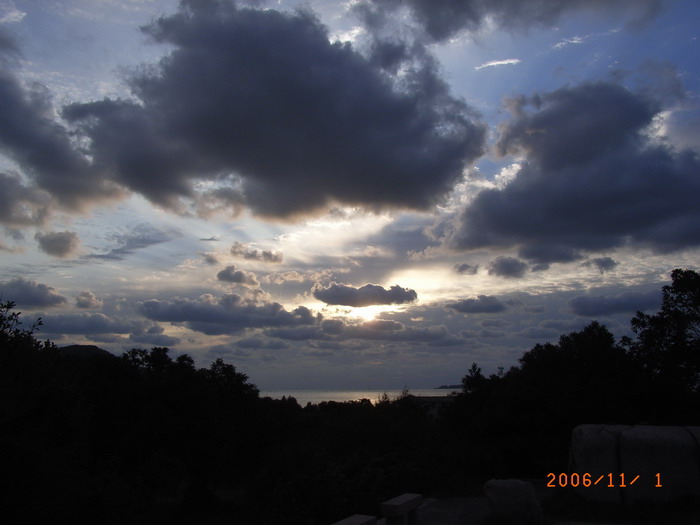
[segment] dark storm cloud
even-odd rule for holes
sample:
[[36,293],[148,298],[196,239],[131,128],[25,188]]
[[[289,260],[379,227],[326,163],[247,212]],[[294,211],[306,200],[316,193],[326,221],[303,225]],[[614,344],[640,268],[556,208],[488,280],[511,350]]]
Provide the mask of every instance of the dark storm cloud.
[[591,10],[605,13],[618,12],[627,15],[633,25],[642,23],[654,16],[659,10],[662,4],[662,0],[461,0],[364,0],[354,4],[353,8],[364,20],[367,25],[373,29],[385,23],[393,11],[405,6],[409,9],[415,21],[423,30],[431,40],[438,41],[446,40],[462,30],[479,31],[488,21],[512,29],[524,29],[532,26],[553,25],[566,11]]
[[604,316],[619,313],[633,313],[637,311],[642,311],[659,308],[662,297],[657,289],[648,293],[628,292],[613,296],[592,296],[588,295],[575,297],[569,301],[569,305],[572,312],[578,315],[587,317]]
[[504,312],[507,308],[506,304],[505,304],[497,298],[493,296],[480,295],[476,298],[465,299],[455,303],[445,305],[462,313],[474,314],[485,313],[497,313]]
[[661,109],[658,104],[617,84],[598,82],[563,88],[553,92],[515,100],[511,106],[515,118],[503,127],[498,146],[502,154],[511,153],[526,156],[514,180],[501,189],[488,189],[480,192],[459,217],[456,230],[451,239],[453,246],[466,249],[491,246],[510,247],[519,246],[521,256],[544,263],[574,260],[580,251],[612,248],[631,243],[648,246],[659,252],[666,252],[700,244],[700,209],[697,205],[697,197],[700,193],[700,161],[696,152],[676,150],[666,143],[651,141],[644,132]]
[[267,250],[250,249],[245,245],[236,241],[230,249],[231,254],[238,257],[241,257],[247,260],[253,260],[271,263],[281,263],[283,260],[283,254],[279,252],[274,252]]
[[27,280],[20,277],[6,282],[0,283],[0,295],[2,302],[11,301],[22,307],[48,307],[62,305],[67,302],[66,298],[56,292],[54,288],[32,280]]
[[247,328],[281,326],[310,325],[318,321],[306,307],[299,307],[290,312],[278,303],[267,303],[257,304],[236,294],[226,294],[219,299],[207,294],[195,300],[183,298],[175,298],[165,301],[152,299],[139,304],[139,312],[150,320],[182,324],[191,329],[209,335],[230,334],[238,332]]
[[219,197],[237,206],[244,203],[263,216],[286,217],[324,207],[331,201],[375,207],[397,206],[424,209],[432,206],[449,191],[467,163],[482,155],[485,129],[465,103],[451,95],[431,64],[398,79],[381,70],[347,44],[330,43],[326,28],[309,13],[284,14],[273,10],[240,9],[223,2],[183,2],[179,13],[159,19],[144,29],[155,41],[170,45],[173,51],[153,67],[131,72],[130,87],[140,102],[110,100],[67,106],[62,115],[90,139],[89,153],[99,169],[110,173],[118,182],[167,207],[176,207],[179,199],[196,197],[191,183],[198,177],[209,177],[222,186]]
[[397,285],[391,286],[388,290],[379,285],[367,284],[359,288],[341,284],[332,283],[326,288],[319,287],[315,288],[313,292],[314,297],[328,304],[337,305],[344,305],[354,307],[362,307],[372,305],[378,305],[401,304],[412,302],[417,299],[417,293],[413,290],[401,287]]
[[527,269],[527,264],[519,259],[513,257],[499,256],[489,264],[488,271],[489,275],[495,275],[507,278],[519,278],[523,277]]
[[81,208],[86,202],[98,198],[113,197],[118,193],[99,173],[92,169],[85,157],[73,148],[68,131],[54,120],[50,96],[43,86],[35,84],[26,89],[12,73],[9,67],[1,67],[0,75],[0,152],[17,162],[26,176],[40,188],[47,191],[64,206],[71,209]]
[[234,265],[230,265],[217,273],[217,280],[253,287],[258,287],[260,284],[254,273],[242,270],[236,270]]
[[53,256],[63,258],[69,257],[79,248],[80,240],[76,232],[64,231],[62,232],[45,232],[47,233],[36,232],[35,237],[41,250],[46,253]]

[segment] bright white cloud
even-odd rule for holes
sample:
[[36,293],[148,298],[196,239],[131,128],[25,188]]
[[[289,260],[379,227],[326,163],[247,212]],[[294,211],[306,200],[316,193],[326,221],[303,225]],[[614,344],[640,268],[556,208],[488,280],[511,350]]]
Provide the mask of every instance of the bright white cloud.
[[486,62],[480,65],[475,67],[475,70],[483,69],[488,67],[492,67],[504,65],[514,65],[523,62],[519,59],[515,58],[509,58],[511,59],[494,60]]

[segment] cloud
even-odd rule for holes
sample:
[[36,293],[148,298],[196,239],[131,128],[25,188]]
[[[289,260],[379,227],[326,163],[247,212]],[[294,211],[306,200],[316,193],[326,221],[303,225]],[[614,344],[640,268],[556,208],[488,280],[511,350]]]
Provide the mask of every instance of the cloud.
[[605,316],[618,313],[631,313],[659,308],[661,301],[661,297],[659,291],[652,291],[647,293],[631,292],[626,292],[616,296],[592,296],[588,295],[575,297],[569,301],[570,310],[577,315],[590,317],[601,316]]
[[[88,203],[97,199],[113,198],[119,195],[116,187],[107,180],[100,171],[92,168],[86,158],[73,148],[69,132],[54,120],[50,97],[46,89],[37,83],[28,88],[23,87],[7,66],[0,70],[0,113],[3,117],[0,121],[0,152],[14,160],[33,184],[48,192],[64,207],[70,209],[81,209]],[[0,44],[0,48],[7,51],[7,45]]]
[[25,17],[26,13],[18,9],[17,8],[12,0],[1,3],[0,6],[0,24],[13,23],[17,23],[22,21]]
[[211,265],[216,265],[220,264],[220,262],[216,254],[214,253],[207,253],[209,252],[201,254],[206,264]]
[[41,250],[46,253],[55,257],[66,258],[76,252],[80,244],[80,240],[76,232],[64,231],[62,232],[45,232],[47,233],[36,232],[35,237]]
[[499,256],[489,264],[488,271],[489,275],[495,275],[508,278],[519,278],[523,277],[527,269],[527,264],[517,258],[504,256]]
[[180,343],[180,338],[169,336],[164,333],[164,328],[157,325],[149,327],[145,332],[133,333],[129,335],[129,340],[137,343],[141,343],[153,346],[159,346],[168,347],[175,346]]
[[552,48],[560,49],[569,45],[576,44],[582,44],[590,35],[583,36],[585,37],[576,36],[569,38],[564,39],[555,44]]
[[230,249],[231,254],[235,256],[241,257],[247,260],[253,260],[271,263],[281,263],[283,260],[283,254],[280,252],[274,252],[267,250],[250,249],[245,245],[236,241]]
[[566,263],[576,261],[584,258],[584,255],[578,250],[569,246],[565,246],[553,244],[531,244],[520,247],[518,255],[534,265],[531,271],[540,271],[548,269],[551,263]]
[[24,183],[19,175],[11,173],[0,173],[0,186],[3,190],[0,196],[0,223],[10,227],[39,226],[44,224],[49,215],[51,207],[50,196],[45,192]]
[[379,285],[367,284],[359,288],[341,284],[331,283],[327,288],[316,287],[313,292],[314,297],[328,304],[361,307],[372,305],[378,305],[401,304],[412,302],[417,299],[417,293],[413,290],[401,287],[397,285],[391,286],[388,290]]
[[458,263],[460,264],[455,264],[454,269],[457,273],[465,275],[475,275],[478,270],[478,265],[471,265],[467,263]]
[[495,296],[480,295],[475,298],[465,299],[455,303],[445,305],[462,313],[476,314],[481,313],[498,313],[503,312],[507,309],[506,305]]
[[344,342],[360,340],[437,344],[451,339],[446,329],[441,326],[437,326],[422,328],[407,327],[395,321],[378,319],[357,324],[347,324],[341,321],[337,321],[336,325],[329,325],[326,319],[321,327],[315,326],[288,327],[271,329],[266,332],[267,335],[293,341],[322,341],[325,348],[341,349],[348,346]]
[[109,238],[117,244],[117,247],[104,254],[90,254],[90,258],[114,260],[123,260],[137,250],[142,249],[178,238],[182,236],[181,232],[174,228],[168,228],[162,229],[145,224],[140,224],[130,228],[128,232],[111,234]]
[[700,213],[695,196],[700,194],[700,161],[696,152],[689,150],[676,150],[667,144],[651,141],[645,133],[660,109],[658,102],[612,82],[597,82],[562,88],[553,92],[524,97],[512,101],[513,120],[502,127],[497,147],[500,153],[523,156],[524,160],[514,179],[501,189],[484,189],[466,206],[456,222],[456,228],[450,240],[453,247],[468,249],[484,247],[519,247],[521,256],[542,263],[576,260],[581,252],[608,249],[631,243],[650,247],[658,252],[668,252],[700,244]]
[[511,59],[493,60],[484,63],[474,68],[475,70],[479,70],[484,68],[497,66],[504,65],[513,65],[521,63],[521,59]]
[[51,287],[32,280],[27,280],[20,277],[6,282],[0,283],[0,297],[2,297],[2,301],[11,301],[22,307],[51,307],[65,304],[67,301],[65,297],[57,293],[55,289]]
[[132,332],[141,333],[144,329],[144,321],[128,319],[114,319],[102,313],[91,313],[83,312],[81,313],[51,314],[42,316],[44,327],[44,331],[51,333],[68,334],[82,334],[86,335],[99,334],[124,334]]
[[341,335],[341,339],[354,339],[377,340],[391,341],[398,342],[433,343],[447,338],[449,334],[445,328],[441,326],[436,326],[423,328],[407,327],[401,324],[393,321],[381,320],[375,320],[362,323],[358,325],[347,325]]
[[0,62],[7,62],[11,59],[15,58],[20,53],[14,39],[4,30],[4,28],[0,27]]
[[263,349],[274,350],[283,350],[289,348],[290,345],[282,341],[265,338],[258,335],[252,337],[244,338],[236,341],[235,346],[241,348],[259,350]]
[[217,278],[218,280],[242,285],[252,287],[258,287],[260,284],[254,273],[241,270],[236,270],[234,265],[230,265],[217,273]]
[[601,257],[592,259],[583,263],[582,266],[586,267],[595,266],[599,270],[601,274],[611,270],[620,264],[616,261],[609,257]]
[[177,324],[183,324],[190,329],[210,335],[230,334],[237,333],[247,328],[262,327],[308,325],[317,323],[318,319],[305,307],[299,307],[290,312],[281,305],[273,302],[258,304],[237,294],[225,294],[220,299],[206,293],[195,300],[183,298],[175,298],[165,301],[152,299],[139,304],[139,312],[145,317],[152,320]]
[[137,101],[109,100],[66,106],[62,114],[86,141],[94,166],[111,175],[113,180],[164,207],[177,210],[182,199],[197,200],[193,183],[204,178],[216,183],[217,198],[234,206],[246,205],[261,216],[284,218],[327,207],[332,201],[375,208],[394,207],[428,209],[449,192],[467,164],[482,155],[486,127],[476,121],[473,110],[452,95],[432,64],[393,77],[346,44],[330,43],[326,28],[308,12],[285,13],[236,7],[230,2],[215,2],[183,2],[178,14],[160,18],[144,29],[156,42],[170,45],[172,51],[155,66],[132,71],[128,82]]
[[483,28],[486,24],[491,23],[510,29],[526,29],[533,26],[552,26],[562,16],[569,11],[591,10],[606,13],[620,13],[628,18],[632,25],[643,23],[657,14],[662,3],[660,0],[575,0],[563,2],[558,0],[364,0],[353,4],[355,11],[360,13],[367,25],[373,26],[397,17],[388,15],[404,6],[409,10],[414,21],[431,41],[445,41],[463,30],[475,32]]
[[76,297],[76,306],[79,308],[100,308],[103,306],[103,302],[95,296],[93,292],[89,291],[81,291]]
[[613,29],[605,32],[597,33],[587,34],[583,36],[575,36],[568,38],[563,39],[558,42],[551,47],[554,49],[561,49],[570,45],[579,45],[590,39],[599,37],[612,35],[619,32],[619,29]]

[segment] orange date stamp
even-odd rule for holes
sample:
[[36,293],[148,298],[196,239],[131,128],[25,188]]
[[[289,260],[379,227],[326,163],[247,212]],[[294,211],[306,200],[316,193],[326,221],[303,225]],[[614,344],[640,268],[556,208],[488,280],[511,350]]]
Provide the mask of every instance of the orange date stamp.
[[[596,475],[589,473],[563,473],[557,474],[549,472],[546,476],[548,480],[546,486],[552,488],[575,487],[585,487],[602,486],[610,488],[624,488],[631,487],[641,479],[640,475],[633,476],[622,473],[617,474],[611,473]],[[663,486],[661,480],[661,473],[656,473],[651,480],[655,482],[654,487],[659,489]]]

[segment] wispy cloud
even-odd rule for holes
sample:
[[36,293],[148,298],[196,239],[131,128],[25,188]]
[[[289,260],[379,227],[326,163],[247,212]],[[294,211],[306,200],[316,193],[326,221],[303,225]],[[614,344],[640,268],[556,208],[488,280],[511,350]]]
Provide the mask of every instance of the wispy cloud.
[[593,33],[581,36],[575,36],[568,38],[562,40],[552,46],[553,49],[561,49],[567,46],[571,45],[575,45],[582,44],[589,39],[604,36],[608,36],[619,32],[620,28],[616,28],[605,32]]
[[475,67],[475,70],[479,70],[484,68],[505,65],[511,65],[518,64],[522,62],[520,59],[514,58],[509,58],[511,59],[494,60],[486,62],[480,65]]
[[0,2],[0,24],[21,22],[25,17],[26,13],[18,9],[11,0],[8,2]]

